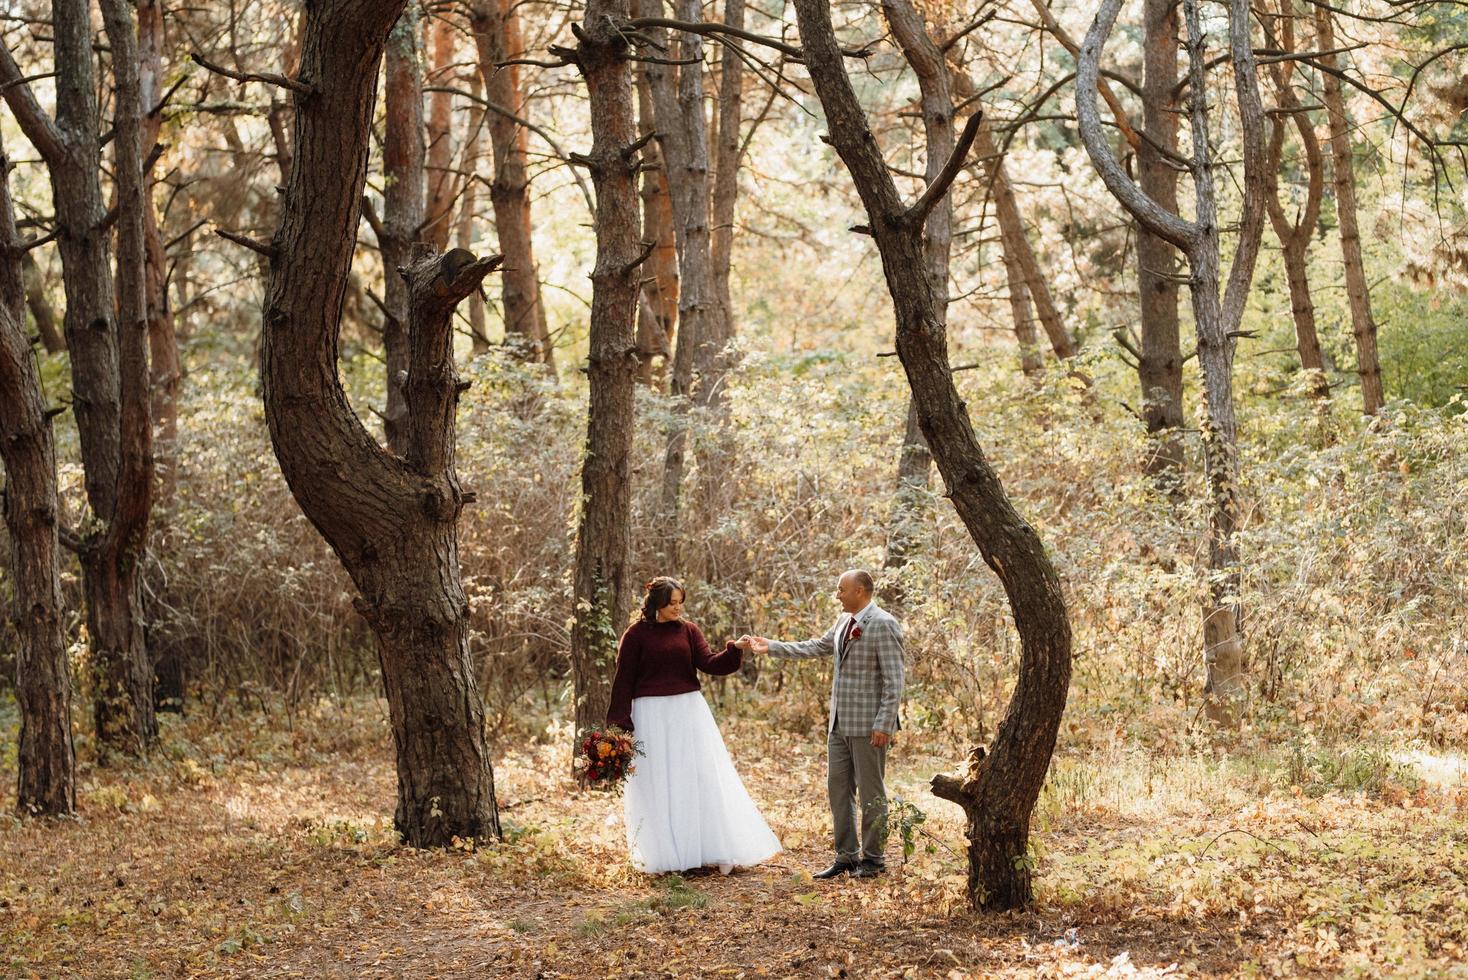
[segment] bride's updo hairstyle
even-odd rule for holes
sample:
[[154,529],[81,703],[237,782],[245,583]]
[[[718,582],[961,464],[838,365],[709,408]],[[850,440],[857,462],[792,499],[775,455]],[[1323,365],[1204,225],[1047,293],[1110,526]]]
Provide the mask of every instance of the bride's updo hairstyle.
[[641,606],[641,620],[646,623],[653,624],[657,623],[657,611],[669,604],[675,592],[685,592],[679,580],[666,576],[659,576],[646,583],[646,593]]

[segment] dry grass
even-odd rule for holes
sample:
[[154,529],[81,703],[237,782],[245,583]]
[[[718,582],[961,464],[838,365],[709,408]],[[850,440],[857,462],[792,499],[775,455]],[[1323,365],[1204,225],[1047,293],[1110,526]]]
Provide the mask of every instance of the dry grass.
[[576,793],[565,778],[565,739],[500,749],[496,776],[509,840],[474,852],[416,852],[397,846],[390,828],[394,776],[379,704],[319,708],[291,733],[267,718],[171,720],[163,753],[135,771],[84,768],[80,819],[63,822],[5,820],[0,832],[0,976],[477,976],[1053,976],[1465,974],[1463,946],[1468,944],[1468,793],[1460,781],[1410,788],[1385,777],[1367,792],[1309,791],[1281,780],[1306,771],[1285,755],[1229,760],[1205,752],[1159,759],[1117,743],[1063,748],[1036,819],[1040,906],[1024,916],[977,916],[965,907],[957,812],[922,792],[927,778],[941,763],[925,757],[921,737],[906,739],[893,761],[895,791],[930,813],[912,860],[876,882],[824,884],[808,877],[825,859],[824,767],[816,738],[775,733],[755,720],[731,719],[725,726],[737,762],[788,851],[764,867],[722,878],[648,878],[627,867],[616,798]]

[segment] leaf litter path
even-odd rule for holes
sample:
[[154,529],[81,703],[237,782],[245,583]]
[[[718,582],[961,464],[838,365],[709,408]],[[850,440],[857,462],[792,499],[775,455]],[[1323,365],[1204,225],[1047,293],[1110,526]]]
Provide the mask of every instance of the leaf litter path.
[[[1459,795],[1372,801],[1253,800],[1170,803],[1150,813],[1093,803],[1058,809],[1036,835],[1041,847],[1040,907],[1020,916],[979,916],[965,908],[962,860],[936,844],[876,881],[813,882],[808,873],[827,862],[824,766],[816,740],[734,720],[724,725],[737,763],[787,851],[760,868],[689,880],[636,874],[626,864],[618,799],[574,792],[565,780],[564,739],[497,752],[496,775],[507,841],[478,851],[416,852],[396,844],[390,825],[394,778],[380,713],[360,707],[322,712],[288,732],[267,718],[239,719],[222,731],[199,720],[171,720],[165,748],[143,766],[125,770],[83,765],[80,818],[70,822],[0,820],[0,976],[203,977],[862,977],[1335,975],[1344,972],[1462,975],[1468,905],[1459,868],[1468,867],[1468,829]],[[961,847],[957,815],[920,791],[937,764],[907,747],[893,758],[893,786],[928,811],[930,838]]]

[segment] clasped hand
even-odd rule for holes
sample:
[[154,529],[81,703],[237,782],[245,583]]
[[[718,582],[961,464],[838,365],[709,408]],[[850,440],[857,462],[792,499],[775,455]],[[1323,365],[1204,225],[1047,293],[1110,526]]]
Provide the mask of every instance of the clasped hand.
[[767,638],[745,634],[734,642],[735,646],[746,652],[751,652],[757,655],[768,655],[770,641]]

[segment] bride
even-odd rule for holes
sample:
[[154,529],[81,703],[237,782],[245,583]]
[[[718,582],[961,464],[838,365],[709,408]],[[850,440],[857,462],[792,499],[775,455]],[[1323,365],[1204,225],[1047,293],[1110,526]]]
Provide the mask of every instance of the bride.
[[698,627],[682,618],[685,593],[679,581],[663,576],[648,582],[639,618],[625,631],[620,642],[607,722],[635,733],[642,751],[625,786],[624,817],[632,863],[640,870],[648,873],[697,871],[712,866],[727,875],[735,866],[752,866],[775,855],[782,849],[735,772],[717,725],[700,690],[697,669],[712,675],[729,675],[740,668],[743,652],[730,642],[721,653],[713,654]]

